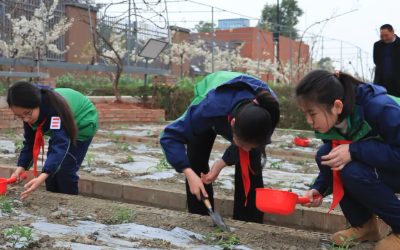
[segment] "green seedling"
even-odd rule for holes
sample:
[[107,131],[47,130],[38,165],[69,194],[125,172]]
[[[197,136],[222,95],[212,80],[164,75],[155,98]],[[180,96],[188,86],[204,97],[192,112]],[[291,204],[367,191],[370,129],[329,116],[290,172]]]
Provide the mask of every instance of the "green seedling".
[[283,148],[288,147],[288,143],[282,143],[281,145],[280,143],[280,148]]
[[164,118],[160,117],[158,122],[161,124],[165,121]]
[[309,155],[310,154],[307,154],[306,159],[304,161],[300,160],[297,162],[297,164],[302,165],[306,165],[308,163]]
[[310,185],[311,186],[314,184],[317,178],[318,177],[314,177],[311,182]]
[[129,155],[129,156],[126,157],[125,161],[128,162],[134,162],[134,158],[133,157]]
[[[19,243],[24,245],[24,248],[27,248],[29,244],[34,242],[34,237],[33,239],[32,232],[34,230],[30,229],[26,230],[24,226],[18,227],[14,226],[13,228],[6,231],[5,236],[14,238],[13,239],[13,243],[12,248],[15,248],[18,243],[19,245]],[[23,237],[24,238],[26,238],[26,241],[22,242]]]
[[297,133],[296,137],[302,139],[307,139],[308,137],[306,133],[303,132],[298,134]]
[[147,132],[147,136],[146,134],[147,137],[151,137],[151,131],[149,129]]
[[118,142],[120,138],[118,137],[120,136],[115,136],[112,141],[114,142]]
[[276,161],[272,163],[271,164],[270,166],[275,169],[282,169],[283,167],[282,166],[282,162],[280,161]]
[[91,153],[87,153],[85,157],[86,161],[87,159],[88,167],[90,168],[92,163],[98,155],[96,154]]
[[164,156],[156,166],[153,166],[149,167],[146,171],[147,174],[149,170],[150,169],[155,168],[156,170],[156,172],[162,172],[164,170],[168,169],[172,169],[172,168],[169,164],[165,157]]
[[[11,213],[13,211],[12,208],[11,204],[9,203],[7,199],[6,194],[1,196],[0,195],[0,202],[2,205],[1,211],[5,213]],[[0,194],[1,195],[1,191]]]
[[111,220],[116,223],[121,223],[121,224],[133,222],[133,212],[131,209],[130,211],[126,209],[121,208],[118,207],[121,205],[117,204],[113,204],[113,206],[117,209],[119,208],[119,211],[114,214],[116,215],[112,216]]
[[13,130],[7,130],[6,132],[5,130],[6,135],[10,137],[16,137],[16,136]]
[[24,146],[23,143],[23,139],[19,139],[21,140],[17,140],[14,144],[15,148],[18,150],[22,150]]
[[122,128],[126,128],[130,126],[127,124],[120,124],[121,129]]
[[118,149],[123,150],[129,150],[129,145],[130,147],[129,143],[126,142],[124,145],[119,145]]
[[296,179],[291,179],[290,182],[288,189],[289,192],[292,192],[292,189],[295,183]]
[[206,234],[206,238],[205,238],[207,246],[212,244],[212,245],[216,244],[225,250],[233,250],[235,245],[239,244],[240,242],[241,241],[237,238],[229,234],[223,234],[225,233],[221,232],[221,228],[217,228],[214,232],[210,234]]
[[330,249],[339,250],[346,250],[350,249],[350,247],[354,245],[355,246],[360,244],[360,242],[356,242],[354,241],[355,235],[352,236],[352,238],[348,238],[345,240],[343,236],[339,235],[340,239],[344,242],[342,246],[336,246],[335,242],[334,241],[330,247]]
[[146,145],[147,149],[150,145],[150,142],[147,142]]

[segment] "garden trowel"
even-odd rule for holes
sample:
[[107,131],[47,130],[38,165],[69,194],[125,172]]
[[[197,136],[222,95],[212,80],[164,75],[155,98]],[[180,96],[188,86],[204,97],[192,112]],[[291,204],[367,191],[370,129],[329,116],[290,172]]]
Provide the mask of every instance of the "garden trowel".
[[214,212],[210,202],[208,198],[205,198],[202,192],[200,190],[202,200],[206,206],[210,215],[210,216],[218,227],[221,228],[222,231],[229,232],[231,231],[229,227],[224,223],[220,215],[217,210]]

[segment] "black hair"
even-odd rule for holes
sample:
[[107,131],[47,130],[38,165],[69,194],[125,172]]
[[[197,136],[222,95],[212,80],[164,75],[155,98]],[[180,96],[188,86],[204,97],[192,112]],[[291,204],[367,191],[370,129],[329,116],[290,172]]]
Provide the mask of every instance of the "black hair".
[[353,112],[355,103],[356,94],[355,90],[356,86],[365,83],[346,73],[338,72],[334,73],[324,70],[314,70],[301,79],[296,88],[296,96],[299,103],[306,106],[311,106],[310,104],[321,106],[325,112],[330,113],[335,101],[338,100],[342,101],[343,105],[343,109],[341,113],[338,117],[338,122],[342,121],[346,118]]
[[63,98],[57,93],[53,90],[49,88],[40,88],[28,82],[21,81],[16,83],[12,85],[8,91],[7,100],[9,107],[20,107],[30,109],[39,108],[42,104],[42,94],[46,99],[56,115],[59,116],[62,122],[61,125],[67,132],[74,146],[76,142],[78,134],[78,130],[75,122],[73,113],[67,101]]
[[388,24],[385,24],[381,26],[380,28],[381,29],[379,30],[386,29],[390,32],[394,31],[393,30],[393,29],[392,25]]
[[236,111],[235,120],[232,130],[235,136],[242,141],[257,144],[262,148],[262,154],[265,159],[266,157],[265,147],[267,144],[280,120],[280,112],[279,103],[275,97],[270,92],[265,90],[259,93],[256,98],[258,104],[254,102],[254,99],[247,99],[242,102]]

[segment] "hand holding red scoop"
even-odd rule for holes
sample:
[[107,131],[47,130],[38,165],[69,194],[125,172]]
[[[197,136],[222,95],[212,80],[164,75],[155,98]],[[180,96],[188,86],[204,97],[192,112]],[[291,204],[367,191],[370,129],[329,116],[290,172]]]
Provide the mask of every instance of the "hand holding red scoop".
[[[7,185],[10,184],[15,183],[17,180],[18,179],[14,176],[8,179],[4,178],[0,178],[0,196],[6,194],[7,189]],[[27,177],[26,173],[22,173],[21,175],[20,173],[20,178],[24,179],[28,178]]]

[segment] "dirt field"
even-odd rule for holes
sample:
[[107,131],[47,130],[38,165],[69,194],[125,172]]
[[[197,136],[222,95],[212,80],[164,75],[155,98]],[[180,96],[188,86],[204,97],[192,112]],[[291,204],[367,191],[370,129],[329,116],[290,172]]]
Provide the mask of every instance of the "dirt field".
[[[55,245],[60,249],[130,249],[134,248],[147,249],[221,249],[220,246],[207,245],[206,235],[215,232],[215,228],[210,218],[190,215],[181,212],[178,218],[171,218],[171,215],[157,215],[139,206],[126,204],[116,205],[109,201],[78,197],[66,198],[45,193],[37,193],[24,203],[12,202],[13,209],[22,213],[15,212],[5,216],[3,212],[1,227],[3,231],[14,225],[34,227],[35,234],[40,240],[30,249],[45,249]],[[166,164],[160,147],[155,143],[165,125],[142,125],[132,126],[122,124],[100,131],[94,139],[81,169],[78,174],[82,177],[89,177],[114,182],[131,182],[141,186],[154,187],[161,187],[165,190],[185,190],[184,175],[178,174]],[[265,187],[287,190],[291,188],[295,192],[301,195],[307,192],[309,186],[319,171],[313,157],[321,143],[313,138],[308,148],[298,147],[292,144],[293,138],[298,132],[286,130],[279,130],[274,135],[272,144],[268,146],[268,161],[263,172]],[[300,237],[289,233],[279,234],[247,229],[235,231],[232,235],[240,239],[240,247],[234,249],[334,249],[327,243],[315,238]],[[8,131],[0,135],[0,165],[15,166],[23,135]],[[214,185],[216,197],[232,197],[234,192],[234,167],[226,167],[221,173]],[[114,224],[119,224],[133,211],[130,222],[164,231],[152,231],[148,228],[136,229],[136,226],[132,226],[134,233],[121,234],[129,229],[125,227],[109,227]],[[221,156],[230,143],[218,137],[214,145],[214,149],[210,159],[210,165]],[[127,141],[122,139],[126,136],[148,138],[153,140],[147,143]],[[196,240],[191,236],[184,241],[179,240],[179,236],[186,233],[178,230],[188,230],[193,234],[199,234]],[[8,200],[16,200],[18,189],[11,188]],[[363,244],[351,249],[372,249],[372,244]],[[1,235],[0,246],[10,243],[10,239]],[[321,209],[327,211],[331,205],[329,196]],[[98,229],[101,236],[91,235],[97,231],[90,228]],[[219,237],[212,235],[208,239],[214,240]],[[189,244],[191,248],[186,248],[184,244]],[[116,221],[115,216],[123,220]],[[47,233],[51,237],[44,237]],[[99,240],[92,240],[96,236]],[[107,237],[105,232],[110,232]],[[156,239],[160,235],[164,237]]]
[[[230,248],[225,249],[283,249],[287,250],[304,249],[331,249],[328,243],[322,242],[308,233],[294,230],[290,232],[268,232],[259,230],[255,227],[242,228],[233,226],[233,233],[216,233],[216,228],[210,217],[193,215],[182,212],[175,212],[129,204],[115,203],[98,199],[56,194],[40,191],[35,192],[30,198],[22,203],[17,200],[23,188],[19,186],[9,188],[6,200],[10,201],[12,212],[4,212],[4,199],[2,200],[1,231],[5,231],[13,226],[31,228],[35,242],[29,245],[28,249],[223,249],[216,244],[222,239]],[[13,242],[12,238],[0,236],[0,246],[5,247]],[[371,249],[371,245],[361,245],[352,249]],[[225,220],[228,225],[232,225],[231,220]],[[229,242],[237,242],[231,246]]]

